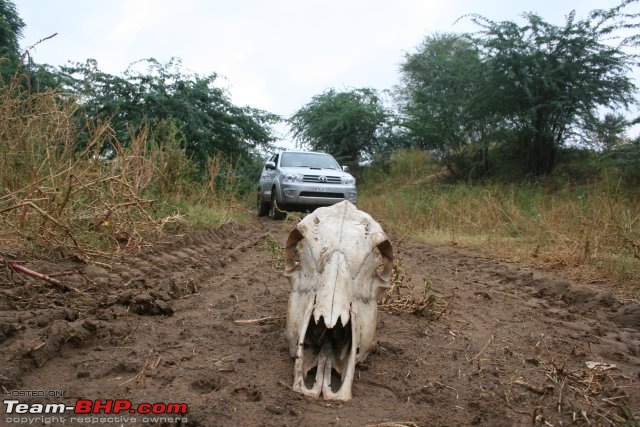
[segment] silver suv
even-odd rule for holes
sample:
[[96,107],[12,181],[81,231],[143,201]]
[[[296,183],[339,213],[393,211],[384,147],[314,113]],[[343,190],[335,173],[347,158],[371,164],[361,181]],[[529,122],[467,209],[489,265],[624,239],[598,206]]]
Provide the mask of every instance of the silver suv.
[[357,200],[356,183],[354,177],[348,173],[347,167],[341,167],[333,157],[325,153],[290,151],[282,151],[271,156],[263,168],[257,191],[257,206],[258,216],[264,216],[268,214],[274,219],[284,219],[287,210],[308,210],[320,206],[327,206],[346,200],[355,204]]

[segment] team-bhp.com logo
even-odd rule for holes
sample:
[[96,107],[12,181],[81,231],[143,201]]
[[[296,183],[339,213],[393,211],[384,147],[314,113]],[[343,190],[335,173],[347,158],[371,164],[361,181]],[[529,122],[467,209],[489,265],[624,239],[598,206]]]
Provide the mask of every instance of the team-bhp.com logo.
[[[62,403],[24,403],[18,400],[3,400],[5,408],[6,421],[20,423],[22,418],[26,415],[61,415],[71,413],[79,418],[71,421],[92,422],[88,420],[81,420],[82,417],[91,417],[97,414],[103,415],[140,415],[147,416],[156,415],[180,417],[188,412],[188,403],[142,403],[135,405],[129,400],[119,399],[98,400],[78,399],[73,406]],[[135,418],[127,420],[136,422]]]

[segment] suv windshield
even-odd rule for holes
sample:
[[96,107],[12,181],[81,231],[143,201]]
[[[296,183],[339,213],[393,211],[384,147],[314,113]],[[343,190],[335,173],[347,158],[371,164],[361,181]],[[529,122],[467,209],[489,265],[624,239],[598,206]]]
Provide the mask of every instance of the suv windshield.
[[280,166],[283,167],[307,167],[314,168],[335,169],[339,170],[340,168],[336,161],[330,156],[325,154],[311,153],[283,153]]

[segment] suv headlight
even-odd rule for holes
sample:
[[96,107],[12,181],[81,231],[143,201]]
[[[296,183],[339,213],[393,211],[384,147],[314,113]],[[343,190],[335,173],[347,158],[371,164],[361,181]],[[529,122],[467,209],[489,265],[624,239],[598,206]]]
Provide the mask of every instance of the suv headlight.
[[287,174],[284,179],[284,182],[302,182],[303,180],[303,175],[301,174]]
[[350,176],[343,176],[342,179],[342,183],[348,185],[355,184],[356,181],[354,177]]

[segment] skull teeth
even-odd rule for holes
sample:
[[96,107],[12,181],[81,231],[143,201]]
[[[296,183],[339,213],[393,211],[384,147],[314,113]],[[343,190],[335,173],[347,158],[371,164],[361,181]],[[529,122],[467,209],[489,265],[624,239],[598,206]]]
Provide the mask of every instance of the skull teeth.
[[301,331],[294,372],[294,390],[300,392],[305,395],[317,398],[322,395],[325,399],[346,400],[351,399],[351,385],[353,380],[355,368],[355,341],[351,323],[349,313],[343,313],[336,317],[333,328],[325,324],[325,316],[314,311],[310,313],[306,324]]

